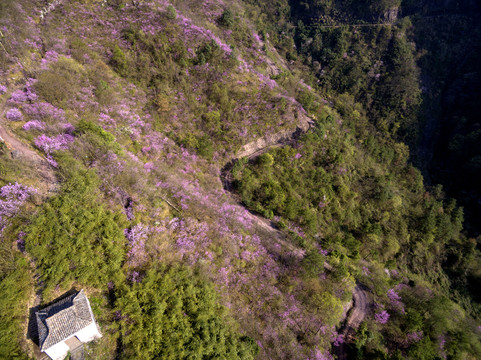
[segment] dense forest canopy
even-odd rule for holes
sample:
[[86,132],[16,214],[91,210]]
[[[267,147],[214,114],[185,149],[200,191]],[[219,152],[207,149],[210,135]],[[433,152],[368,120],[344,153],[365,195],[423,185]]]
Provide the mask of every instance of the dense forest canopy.
[[481,222],[479,216],[481,203],[480,88],[481,8],[476,1],[349,0],[259,1],[248,0],[164,1],[91,0],[21,1],[7,0],[0,3],[0,358],[33,358],[35,337],[31,332],[33,310],[42,307],[72,288],[85,288],[103,337],[84,346],[86,359],[481,359]]

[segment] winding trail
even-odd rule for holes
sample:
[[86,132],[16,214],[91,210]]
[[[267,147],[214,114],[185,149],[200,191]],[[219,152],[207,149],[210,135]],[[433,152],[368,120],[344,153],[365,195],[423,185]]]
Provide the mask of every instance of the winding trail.
[[340,332],[339,333],[344,336],[344,342],[340,344],[336,351],[338,360],[347,360],[347,344],[352,342],[355,331],[357,329],[368,313],[370,304],[368,291],[366,287],[359,283],[357,283],[353,291],[353,304],[348,317]]
[[3,123],[3,117],[0,126],[0,141],[4,142],[10,150],[11,156],[19,161],[26,161],[32,163],[41,176],[42,183],[49,194],[50,193],[55,192],[57,187],[57,181],[55,175],[47,161],[43,158],[34,150],[26,144],[17,139],[17,138],[8,131]]
[[[232,182],[233,180],[231,171],[236,161],[241,157],[245,157],[249,160],[252,160],[271,149],[293,143],[297,140],[302,133],[307,132],[310,128],[311,123],[306,127],[297,127],[295,131],[289,134],[285,132],[281,134],[275,135],[270,138],[263,141],[258,140],[245,145],[241,152],[241,156],[233,159],[224,166],[221,172],[221,180],[225,190],[230,192],[231,197],[235,199],[240,203],[240,199],[233,191]],[[347,319],[338,333],[344,336],[345,341],[336,348],[337,360],[347,360],[347,344],[352,342],[354,333],[368,313],[370,304],[368,288],[358,282],[353,291],[353,299],[351,307],[347,312]],[[254,224],[255,224],[278,242],[292,248],[295,247],[286,240],[286,235],[281,230],[277,229],[271,221],[251,211],[247,211]],[[324,266],[326,270],[333,271],[333,267],[329,264],[325,262]],[[268,249],[270,244],[264,244]]]
[[[7,98],[5,95],[3,99],[0,103],[0,112],[1,116],[0,121],[0,142],[3,142],[9,150],[12,157],[13,158],[20,162],[21,161],[29,163],[38,171],[41,181],[39,188],[47,194],[56,192],[57,188],[57,180],[54,172],[52,168],[45,158],[44,158],[30,146],[26,144],[19,139],[7,129],[7,124],[8,120],[5,118]],[[17,89],[16,87],[13,91]]]

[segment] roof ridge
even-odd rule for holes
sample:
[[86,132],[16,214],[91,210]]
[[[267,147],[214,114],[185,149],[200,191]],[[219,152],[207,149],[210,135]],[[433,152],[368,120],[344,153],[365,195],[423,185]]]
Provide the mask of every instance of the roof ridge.
[[48,320],[52,318],[59,317],[59,315],[60,315],[68,311],[74,310],[76,312],[75,306],[71,305],[73,306],[70,306],[60,310],[53,314],[48,317],[45,318],[45,320]]

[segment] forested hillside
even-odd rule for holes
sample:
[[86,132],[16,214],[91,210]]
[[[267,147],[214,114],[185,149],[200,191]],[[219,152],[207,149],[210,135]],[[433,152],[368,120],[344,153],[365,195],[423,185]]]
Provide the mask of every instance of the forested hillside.
[[35,340],[30,331],[33,308],[46,305],[72,288],[85,289],[103,337],[84,346],[86,359],[481,359],[481,272],[479,200],[479,123],[476,108],[479,98],[480,7],[474,2],[377,0],[361,1],[320,0],[292,1],[237,0],[173,1],[82,0],[26,1],[3,0],[0,5],[0,359],[34,359]]

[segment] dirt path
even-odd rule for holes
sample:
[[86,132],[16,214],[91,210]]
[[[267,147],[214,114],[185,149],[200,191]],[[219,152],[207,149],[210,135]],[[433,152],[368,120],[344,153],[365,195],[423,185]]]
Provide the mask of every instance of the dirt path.
[[[368,289],[363,285],[358,283],[353,291],[353,300],[351,309],[349,310],[347,319],[340,332],[344,336],[345,342],[336,349],[338,360],[347,360],[347,344],[353,340],[352,338],[356,330],[367,315],[369,310],[369,298]],[[294,142],[301,134],[309,129],[309,126],[305,129],[298,128],[290,136],[284,133],[277,136],[273,136],[269,139],[258,140],[248,144],[243,147],[242,155],[251,160],[266,152],[272,148],[282,146]],[[278,242],[294,247],[286,241],[286,235],[275,227],[271,221],[261,216],[249,211],[249,216],[255,224]],[[238,196],[233,193],[232,184],[233,179],[231,172],[233,166],[237,159],[233,159],[229,163],[225,165],[221,172],[221,180],[224,187],[237,202],[240,203]],[[324,267],[328,270],[333,271],[331,264],[325,263]],[[269,244],[264,244],[268,248]]]
[[2,121],[0,124],[0,134],[1,140],[6,143],[9,148],[10,152],[14,158],[18,159],[18,161],[25,161],[33,163],[41,176],[42,181],[46,186],[49,193],[55,191],[56,185],[56,178],[50,166],[47,161],[31,148],[16,138],[6,129],[2,117]]
[[368,313],[369,309],[369,297],[367,289],[362,285],[358,283],[354,289],[353,294],[353,306],[350,311],[349,315],[343,327],[340,332],[344,337],[344,341],[337,349],[337,360],[347,360],[347,344],[351,342],[356,329],[357,329]]
[[7,125],[9,120],[5,119],[6,107],[6,96],[0,103],[0,140],[6,144],[13,158],[20,162],[26,162],[31,164],[39,173],[41,182],[37,188],[46,195],[53,193],[57,190],[57,180],[54,171],[45,158],[44,158],[30,146],[23,142],[8,130]]

